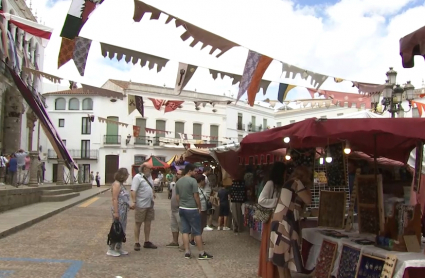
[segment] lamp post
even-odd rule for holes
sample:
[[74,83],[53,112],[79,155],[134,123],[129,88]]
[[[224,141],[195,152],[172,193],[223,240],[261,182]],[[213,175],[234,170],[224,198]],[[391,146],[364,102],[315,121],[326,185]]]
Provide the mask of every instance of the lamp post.
[[[394,118],[397,113],[399,117],[404,117],[404,113],[410,111],[412,108],[412,101],[414,98],[414,87],[409,80],[407,84],[403,87],[396,83],[397,71],[396,73],[391,66],[389,70],[386,74],[387,78],[384,91],[383,92],[383,99],[381,103],[384,107],[383,112],[386,110],[391,113],[391,117]],[[379,93],[377,96],[373,95],[372,98],[372,104],[375,109],[379,101]],[[402,106],[402,103],[405,98],[409,103],[409,110],[405,111]]]

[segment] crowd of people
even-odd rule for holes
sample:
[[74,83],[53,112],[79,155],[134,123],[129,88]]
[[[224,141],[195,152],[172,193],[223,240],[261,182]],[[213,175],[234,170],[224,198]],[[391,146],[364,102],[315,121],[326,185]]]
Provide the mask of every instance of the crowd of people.
[[[311,203],[311,193],[309,189],[311,185],[311,170],[303,166],[296,167],[291,176],[285,179],[286,165],[281,162],[276,162],[273,166],[258,200],[259,205],[265,208],[272,209],[269,220],[264,223],[259,258],[258,276],[265,278],[271,278],[275,277],[286,278],[291,277],[291,271],[304,272],[304,267],[300,251],[301,243],[301,235],[300,216],[305,206]],[[195,165],[189,164],[182,170],[177,170],[176,175],[168,174],[166,178],[169,188],[169,196],[171,207],[170,227],[172,234],[172,241],[165,247],[174,247],[184,251],[184,258],[192,258],[190,245],[198,247],[198,260],[206,260],[214,258],[204,250],[203,232],[213,230],[208,222],[217,203],[219,210],[218,230],[231,230],[226,225],[230,210],[230,198],[227,190],[221,187],[215,195],[212,191],[208,180],[209,168],[205,167],[203,173],[197,173]],[[115,176],[115,181],[112,185],[112,215],[114,220],[119,220],[125,231],[128,210],[135,210],[134,250],[139,251],[142,246],[140,242],[140,231],[143,223],[144,239],[143,248],[157,249],[157,246],[150,241],[151,224],[155,217],[154,204],[156,196],[153,186],[152,170],[148,164],[143,164],[140,168],[140,172],[133,177],[130,192],[125,188],[123,183],[128,179],[129,174],[126,168],[119,169]],[[122,249],[122,242],[115,242],[110,245],[107,255],[114,256],[129,254]],[[183,246],[179,245],[179,234],[182,235]]]
[[[31,164],[31,160],[28,152],[24,151],[23,149],[19,149],[19,150],[11,154],[7,155],[0,154],[0,182],[4,181],[5,184],[8,184],[18,188],[20,185],[24,185],[29,183],[30,170]],[[44,183],[45,166],[44,162],[41,162],[40,158],[38,158],[37,165],[37,182],[39,185]]]

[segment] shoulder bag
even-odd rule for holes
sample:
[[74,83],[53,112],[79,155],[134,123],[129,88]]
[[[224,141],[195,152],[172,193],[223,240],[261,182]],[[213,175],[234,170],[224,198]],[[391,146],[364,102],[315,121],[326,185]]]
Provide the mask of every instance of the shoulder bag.
[[[143,175],[144,180],[147,182],[152,189],[153,193],[154,191],[154,189],[152,185],[148,179],[147,179],[145,175]],[[151,202],[151,206],[153,209],[154,205],[154,201],[152,198]],[[154,192],[153,194],[155,194]]]
[[200,189],[201,192],[203,196],[206,201],[207,207],[207,211],[210,211],[212,208],[212,202],[211,204],[210,200],[208,200],[204,194],[202,189]]
[[[253,218],[258,221],[260,221],[264,223],[266,223],[269,221],[272,216],[279,201],[280,197],[280,191],[277,198],[276,206],[275,204],[274,208],[266,208],[257,203],[257,204],[254,205],[254,213]],[[274,187],[272,196],[274,196],[275,189]]]

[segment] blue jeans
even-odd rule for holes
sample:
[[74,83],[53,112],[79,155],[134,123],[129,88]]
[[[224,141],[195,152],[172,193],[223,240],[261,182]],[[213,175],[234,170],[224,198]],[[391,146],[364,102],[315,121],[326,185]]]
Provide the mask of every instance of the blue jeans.
[[182,231],[180,231],[184,234],[190,234],[190,233],[194,236],[200,236],[202,231],[201,224],[201,218],[198,209],[183,209],[179,208],[179,213],[181,221],[181,227]]

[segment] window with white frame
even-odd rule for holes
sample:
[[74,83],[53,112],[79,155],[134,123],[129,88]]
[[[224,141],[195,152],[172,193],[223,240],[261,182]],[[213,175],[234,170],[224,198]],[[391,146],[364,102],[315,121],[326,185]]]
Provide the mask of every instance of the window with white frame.
[[134,165],[139,165],[143,164],[146,160],[146,156],[144,155],[135,155],[134,158]]

